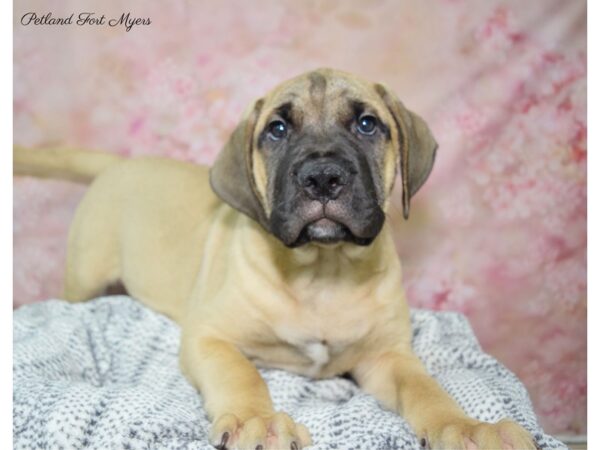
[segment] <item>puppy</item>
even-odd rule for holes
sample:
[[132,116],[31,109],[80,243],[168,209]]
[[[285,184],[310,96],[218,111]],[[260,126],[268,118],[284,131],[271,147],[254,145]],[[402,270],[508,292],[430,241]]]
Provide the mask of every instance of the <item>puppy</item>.
[[99,295],[110,285],[121,281],[128,293],[150,307],[173,318],[182,328],[180,359],[183,372],[202,395],[205,409],[213,422],[209,440],[220,449],[299,449],[312,444],[308,430],[285,413],[275,411],[266,385],[255,367],[279,368],[316,378],[330,377],[347,372],[385,407],[404,416],[426,447],[455,449],[490,448],[535,449],[532,439],[522,427],[507,419],[492,425],[469,418],[428,373],[412,351],[409,311],[402,289],[401,267],[385,218],[396,176],[400,171],[404,217],[408,218],[410,201],[431,172],[437,144],[423,119],[407,109],[386,87],[335,70],[320,69],[285,82],[252,104],[211,169],[160,158],[121,159],[113,155],[72,150],[14,150],[15,173],[92,182],[70,228],[64,297],[71,301],[82,301]]

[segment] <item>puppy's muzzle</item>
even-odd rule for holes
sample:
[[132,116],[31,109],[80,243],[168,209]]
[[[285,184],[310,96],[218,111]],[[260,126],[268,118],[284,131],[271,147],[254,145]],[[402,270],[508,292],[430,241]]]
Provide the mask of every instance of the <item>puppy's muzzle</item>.
[[309,160],[302,164],[296,174],[296,181],[298,185],[302,190],[310,199],[319,201],[324,204],[331,200],[337,199],[351,183],[355,173],[338,162],[327,160]]

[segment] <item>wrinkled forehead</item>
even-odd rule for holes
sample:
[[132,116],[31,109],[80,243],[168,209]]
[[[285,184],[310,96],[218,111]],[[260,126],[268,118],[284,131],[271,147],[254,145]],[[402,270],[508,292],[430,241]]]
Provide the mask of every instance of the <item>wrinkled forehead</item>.
[[388,111],[373,84],[368,82],[340,72],[328,71],[316,71],[305,74],[281,84],[268,94],[264,99],[259,126],[264,125],[275,118],[279,118],[303,127],[311,126],[320,128],[332,126],[352,119],[364,112],[377,115],[383,120],[387,119]]

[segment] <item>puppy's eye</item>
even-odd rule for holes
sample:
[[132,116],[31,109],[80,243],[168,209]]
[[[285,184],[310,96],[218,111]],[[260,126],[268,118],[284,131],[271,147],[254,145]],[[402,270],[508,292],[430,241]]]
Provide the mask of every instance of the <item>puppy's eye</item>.
[[286,137],[287,133],[287,125],[283,121],[279,120],[275,120],[269,124],[268,129],[269,130],[268,135],[271,140],[276,141],[280,140]]
[[359,118],[357,126],[358,131],[362,134],[367,135],[372,135],[375,133],[377,125],[377,120],[374,116],[368,115],[364,115]]

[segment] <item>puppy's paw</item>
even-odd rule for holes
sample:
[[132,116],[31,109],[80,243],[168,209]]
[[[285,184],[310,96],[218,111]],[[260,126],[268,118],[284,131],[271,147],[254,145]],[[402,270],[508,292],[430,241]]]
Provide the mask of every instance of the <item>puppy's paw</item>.
[[233,414],[225,414],[217,418],[213,423],[210,434],[210,443],[220,450],[299,450],[311,444],[310,434],[304,425],[295,423],[286,413],[276,413],[268,417],[255,416],[243,421]]
[[459,419],[447,422],[426,432],[427,436],[421,439],[421,447],[435,449],[488,450],[536,450],[536,446],[531,436],[526,430],[516,423],[506,419],[494,424],[486,423],[468,419]]

